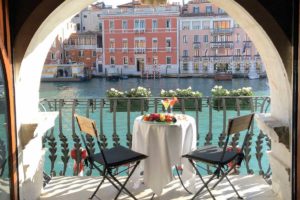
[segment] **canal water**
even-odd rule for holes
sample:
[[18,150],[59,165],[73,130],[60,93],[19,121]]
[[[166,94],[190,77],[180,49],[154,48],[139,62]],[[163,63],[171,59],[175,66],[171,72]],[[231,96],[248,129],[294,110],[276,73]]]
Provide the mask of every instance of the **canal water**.
[[[63,82],[41,83],[40,90],[40,98],[53,99],[72,99],[76,98],[81,99],[96,98],[105,97],[105,93],[107,89],[114,88],[121,90],[129,90],[135,87],[142,86],[151,89],[152,95],[158,97],[161,89],[167,90],[181,88],[186,88],[190,86],[195,90],[202,92],[204,96],[210,96],[212,88],[216,85],[221,85],[227,89],[235,89],[243,87],[252,87],[255,96],[269,96],[269,91],[267,79],[260,79],[252,80],[240,78],[229,81],[214,81],[213,79],[197,78],[164,78],[155,80],[149,79],[130,78],[125,80],[113,81],[107,81],[103,78],[95,78],[87,82]],[[209,131],[209,108],[204,106],[199,114],[199,125],[198,129],[199,137],[199,146],[203,146],[205,142],[205,137]],[[212,140],[212,144],[217,145],[220,134],[223,130],[223,112],[219,111],[213,110],[212,115],[213,116],[212,131],[213,136]],[[127,130],[127,112],[118,112],[116,121],[117,127],[116,131],[120,139],[120,144],[126,146],[127,141],[126,138]],[[63,134],[68,138],[68,148],[72,150],[73,146],[71,123],[71,108],[64,108],[62,114],[63,118],[62,125]],[[108,107],[104,111],[104,121],[103,126],[104,132],[107,137],[109,147],[113,146],[113,140],[112,136],[113,130],[112,113],[110,113]],[[58,120],[54,129],[54,135],[57,142],[57,152],[58,156],[55,162],[55,170],[57,174],[64,168],[61,156],[61,145],[58,137],[59,133]],[[256,150],[257,136],[260,132],[256,127],[255,136],[253,138],[251,152],[250,168],[257,174],[259,173],[258,164],[256,158]],[[262,161],[262,166],[265,171],[268,169],[269,163],[265,152],[268,148],[265,139],[262,143],[264,154]],[[49,151],[47,151],[45,158],[45,172],[50,173],[50,166]],[[140,112],[132,112],[130,116],[130,132],[132,132],[133,123],[135,118],[140,115]],[[73,175],[72,169],[73,162],[70,158],[67,168],[66,175]],[[99,112],[97,109],[94,113],[90,113],[90,117],[94,119],[99,123]],[[237,111],[226,111],[227,119],[237,115]],[[85,108],[77,108],[76,112],[83,115],[87,114]],[[185,112],[196,118],[196,111]],[[246,173],[246,166],[241,169],[242,173]],[[251,112],[249,111],[241,111],[241,115]],[[80,133],[76,125],[76,134]],[[152,108],[147,112],[154,112]],[[99,129],[99,124],[97,124],[97,128]],[[49,147],[46,143],[48,149]]]
[[91,80],[86,82],[65,82],[41,83],[40,90],[40,98],[94,98],[105,97],[105,93],[107,89],[113,88],[121,90],[128,90],[135,87],[140,86],[150,88],[153,96],[159,96],[160,90],[162,89],[166,90],[180,88],[186,88],[191,86],[193,90],[197,90],[203,93],[204,96],[211,96],[211,89],[216,85],[221,85],[227,89],[235,89],[243,87],[252,87],[253,91],[256,96],[269,96],[269,90],[266,78],[262,79],[257,79],[251,80],[247,78],[245,79],[241,78],[230,81],[216,81],[212,79],[204,78],[164,78],[153,80],[154,79],[149,79],[131,78],[123,80],[115,81],[108,81],[104,78],[95,78]]

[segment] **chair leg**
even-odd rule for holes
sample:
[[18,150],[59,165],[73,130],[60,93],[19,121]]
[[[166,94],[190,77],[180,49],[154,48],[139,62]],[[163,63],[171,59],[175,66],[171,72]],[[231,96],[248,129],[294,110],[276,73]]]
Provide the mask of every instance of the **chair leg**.
[[224,175],[223,175],[227,180],[237,195],[238,197],[238,199],[243,199],[239,194],[237,190],[236,189],[227,176],[228,175],[224,173]]
[[182,180],[178,170],[177,167],[178,166],[175,166],[176,172],[180,181],[181,184],[186,191],[187,193],[191,194],[193,193],[189,191],[185,186]]
[[132,170],[123,184],[118,181],[112,174],[110,174],[113,180],[117,182],[121,187],[117,194],[115,198],[115,200],[117,200],[118,196],[119,196],[123,189],[135,200],[137,200],[133,194],[130,191],[129,192],[125,186],[133,173],[138,165],[139,165],[140,161],[138,161],[135,165]]
[[102,180],[99,185],[98,185],[96,189],[92,195],[89,199],[93,199],[93,198],[96,194],[99,189],[105,180],[106,176],[105,172],[106,174],[106,169],[104,169],[104,172]]
[[206,182],[204,180],[197,168],[191,159],[189,159],[190,162],[196,171],[196,172],[200,178],[203,183],[204,184],[192,198],[192,200],[194,200],[201,192],[204,188],[206,188],[212,198],[215,200],[215,198],[213,194],[211,192],[208,186],[209,183],[213,180],[216,175],[215,173],[212,175],[210,179]]

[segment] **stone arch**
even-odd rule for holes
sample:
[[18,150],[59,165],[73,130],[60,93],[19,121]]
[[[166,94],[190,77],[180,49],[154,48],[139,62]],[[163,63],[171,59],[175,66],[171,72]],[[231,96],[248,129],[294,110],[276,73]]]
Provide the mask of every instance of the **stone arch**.
[[[62,24],[65,20],[74,15],[88,5],[96,0],[43,0],[30,16],[29,16],[16,37],[14,45],[14,61],[16,93],[17,119],[18,128],[22,122],[31,121],[28,118],[28,113],[34,114],[38,109],[40,79],[44,62],[50,46],[56,35],[57,31],[56,27]],[[270,14],[261,5],[258,0],[245,1],[243,0],[209,0],[226,11],[232,18],[234,18],[249,36],[257,48],[266,67],[266,71],[269,79],[270,92],[272,101],[271,108],[271,115],[279,121],[291,125],[292,95],[291,83],[292,77],[292,46],[284,33]]]

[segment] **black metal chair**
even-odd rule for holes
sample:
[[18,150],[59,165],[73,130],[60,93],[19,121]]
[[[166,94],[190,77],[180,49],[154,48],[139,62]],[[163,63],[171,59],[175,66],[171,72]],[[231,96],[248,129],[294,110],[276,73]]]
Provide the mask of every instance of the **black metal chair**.
[[[244,157],[243,151],[245,144],[248,139],[249,135],[249,130],[251,126],[253,120],[254,114],[250,114],[248,115],[242,116],[230,119],[229,119],[228,123],[228,128],[226,140],[224,145],[222,148],[215,146],[205,146],[182,156],[188,159],[196,171],[197,174],[200,178],[203,183],[203,185],[195,194],[192,199],[195,199],[201,192],[205,187],[213,199],[215,198],[208,186],[208,185],[214,178],[218,178],[217,182],[213,186],[211,189],[214,189],[225,177],[237,195],[239,199],[243,199],[242,198],[237,191],[227,176],[234,168],[235,170],[236,165],[240,165]],[[228,144],[230,137],[239,132],[247,129],[242,146],[240,151],[235,150],[231,151],[227,151]],[[197,167],[196,162],[202,162],[216,168],[210,178],[205,182]],[[232,166],[228,167],[228,165],[230,162]]]
[[[83,116],[75,115],[78,124],[81,132],[89,135],[95,138],[99,147],[100,151],[99,153],[92,154],[88,147],[85,139],[84,134],[81,134],[82,139],[86,149],[88,153],[87,159],[92,167],[98,170],[103,176],[102,180],[90,198],[91,200],[95,196],[97,192],[105,180],[106,178],[118,191],[118,192],[114,199],[116,200],[120,194],[123,190],[131,197],[136,200],[135,196],[125,187],[126,184],[138,165],[139,165],[140,161],[148,157],[147,156],[131,150],[122,146],[118,146],[108,149],[103,149],[98,139],[98,136],[96,128],[96,123],[92,120]],[[118,171],[118,168],[125,165],[133,169],[129,173],[127,178],[123,184],[118,180],[115,176],[126,170],[120,171],[122,172],[113,173],[113,171]],[[99,168],[103,165],[103,169]],[[130,166],[131,163],[136,163]]]

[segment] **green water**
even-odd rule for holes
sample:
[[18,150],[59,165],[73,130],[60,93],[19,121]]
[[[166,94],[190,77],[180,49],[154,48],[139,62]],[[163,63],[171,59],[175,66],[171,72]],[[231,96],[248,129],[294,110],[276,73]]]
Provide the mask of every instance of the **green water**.
[[[101,79],[93,79],[89,82],[73,83],[41,83],[40,94],[41,98],[53,99],[54,98],[58,99],[62,98],[66,99],[83,98],[96,98],[105,97],[105,91],[112,87],[123,90],[128,90],[133,87],[142,86],[150,88],[152,92],[153,96],[158,96],[161,89],[166,89],[186,88],[190,86],[195,90],[202,92],[204,96],[210,96],[210,90],[215,85],[221,85],[228,89],[236,89],[242,87],[252,87],[254,92],[255,96],[269,96],[269,89],[267,83],[267,79],[259,79],[255,80],[243,79],[235,79],[231,81],[215,81],[211,79],[191,78],[180,79],[174,78],[154,80],[145,80],[136,78],[132,78],[115,82],[110,82],[100,78]],[[127,142],[126,137],[128,131],[132,133],[132,130],[134,119],[141,114],[138,112],[132,112],[130,118],[130,130],[127,129],[127,113],[117,112],[117,129],[116,131],[120,139],[120,143],[125,146]],[[203,107],[202,111],[199,114],[199,125],[198,129],[199,135],[199,146],[203,146],[205,142],[205,137],[209,129],[209,111],[208,107]],[[213,144],[217,144],[219,135],[222,133],[223,127],[223,112],[213,110],[212,117],[213,115],[212,132],[213,136],[212,141]],[[109,111],[108,106],[106,106],[104,110],[103,129],[108,141],[108,145],[110,148],[113,144],[112,133],[113,135],[113,115]],[[72,132],[71,127],[71,107],[65,107],[62,114],[63,118],[62,127],[63,133],[68,139],[70,150],[73,146],[73,141],[71,137]],[[258,137],[254,136],[252,142],[250,166],[253,171],[257,174],[259,169],[255,155],[255,143]],[[63,169],[63,163],[60,157],[60,146],[61,142],[57,140],[58,144],[58,156],[55,163],[55,169],[57,173]],[[94,112],[91,112],[89,117],[96,120],[98,130],[100,125],[99,114],[99,109]],[[50,169],[49,151],[47,151],[46,158],[45,171],[49,173]],[[73,162],[70,158],[66,174],[72,175],[72,170]],[[85,116],[86,112],[85,107],[77,107],[76,112]],[[237,115],[236,111],[227,111],[226,115],[227,119]],[[263,165],[263,169],[266,170],[269,164],[264,152]],[[54,129],[54,135],[57,139],[59,134],[58,120]],[[186,112],[186,113],[196,118],[196,112],[190,112]],[[249,113],[251,111],[241,111],[241,115]],[[245,174],[246,170],[244,165],[241,171]],[[149,113],[154,111],[154,107],[150,107]],[[267,150],[266,142],[263,142],[265,152],[266,148]],[[79,133],[78,127],[76,126],[76,133]],[[255,133],[258,134],[257,127]]]

